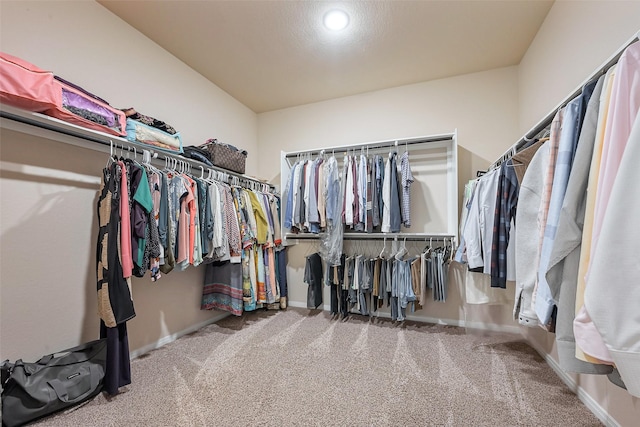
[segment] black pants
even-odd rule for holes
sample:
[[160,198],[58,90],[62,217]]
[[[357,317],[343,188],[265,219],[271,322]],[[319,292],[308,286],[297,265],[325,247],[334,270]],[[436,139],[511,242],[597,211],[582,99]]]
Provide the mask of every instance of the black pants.
[[107,354],[104,384],[104,391],[110,395],[117,395],[119,387],[127,385],[131,383],[130,358],[126,323],[122,323],[113,328],[107,328],[102,320],[100,322],[100,338],[107,338]]
[[307,304],[307,308],[312,309],[316,309],[322,305],[323,301],[323,273],[321,256],[317,253],[307,256],[304,276],[304,280],[308,285]]

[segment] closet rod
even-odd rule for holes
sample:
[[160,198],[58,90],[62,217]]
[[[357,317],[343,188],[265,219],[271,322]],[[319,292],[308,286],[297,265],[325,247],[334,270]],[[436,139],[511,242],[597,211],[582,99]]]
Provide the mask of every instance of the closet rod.
[[442,134],[423,137],[406,138],[395,140],[389,140],[365,143],[361,143],[344,146],[325,147],[317,149],[290,151],[286,153],[285,158],[294,158],[301,154],[319,154],[323,152],[327,153],[344,152],[365,148],[374,149],[417,144],[452,141],[455,136],[455,132],[453,133]]
[[606,73],[608,69],[617,63],[620,57],[629,45],[640,39],[640,31],[623,45],[607,60],[586,79],[571,93],[526,133],[514,144],[499,157],[488,169],[491,170],[498,166],[504,161],[510,157],[510,153],[519,151],[527,142],[529,142],[543,131],[549,127],[557,111],[565,106],[572,100],[581,94],[583,87],[588,83]]
[[[108,152],[111,145],[134,147],[142,154],[143,150],[151,151],[152,157],[156,154],[156,158],[162,161],[166,159],[175,159],[191,165],[192,169],[199,170],[201,166],[206,170],[210,169],[225,173],[241,180],[253,182],[261,185],[266,184],[273,190],[273,185],[254,178],[218,167],[210,166],[198,161],[181,156],[157,150],[150,146],[130,141],[121,137],[109,135],[104,133],[91,130],[44,115],[23,110],[9,106],[3,105],[0,111],[0,117],[9,121],[3,123],[3,127],[25,133],[30,133],[30,127],[47,130],[57,134],[80,139],[82,143],[65,138],[56,138],[57,141],[99,151]],[[12,122],[18,123],[29,127],[14,126]],[[90,142],[96,144],[89,144],[85,142]]]
[[[437,241],[441,241],[455,239],[455,236],[449,234],[435,233],[370,233],[348,232],[343,234],[343,240],[378,240],[387,239],[391,240],[395,239],[399,240],[422,241],[430,240]],[[319,240],[319,234],[309,233],[287,233],[285,236],[286,240]]]

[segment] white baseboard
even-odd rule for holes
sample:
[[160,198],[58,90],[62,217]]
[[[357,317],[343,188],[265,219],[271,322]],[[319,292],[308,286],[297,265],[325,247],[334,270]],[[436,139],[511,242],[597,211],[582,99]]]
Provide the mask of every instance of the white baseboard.
[[[498,325],[482,322],[467,321],[459,319],[450,319],[438,318],[408,314],[405,319],[412,321],[444,325],[483,330],[511,333],[521,335],[521,330],[519,326],[503,325]],[[299,308],[307,308],[306,303],[297,301],[288,301],[288,306]],[[380,311],[379,309],[373,317],[391,318],[391,314],[386,311]],[[323,311],[330,311],[330,305],[323,305]]]
[[607,427],[620,427],[620,425],[599,403],[580,386],[578,386],[574,379],[566,372],[561,368],[557,361],[534,342],[530,340],[529,344],[533,347],[569,388],[570,390],[574,392],[582,403]]
[[230,315],[230,313],[222,312],[221,313],[205,321],[170,335],[164,337],[153,343],[151,343],[133,351],[130,354],[130,359],[132,360],[147,353],[170,343],[185,335],[192,333],[203,327],[216,322]]
[[[288,300],[287,303],[288,306],[296,308],[302,308],[307,309],[307,305],[303,302],[295,301]],[[323,305],[322,308],[323,311],[330,311],[330,305]]]

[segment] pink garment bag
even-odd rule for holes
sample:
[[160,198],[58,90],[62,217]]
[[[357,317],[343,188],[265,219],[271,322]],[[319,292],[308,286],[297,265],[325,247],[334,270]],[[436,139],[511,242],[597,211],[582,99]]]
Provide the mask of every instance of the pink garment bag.
[[[45,114],[76,125],[114,135],[126,136],[126,117],[123,112],[112,107],[107,103],[78,87],[56,79],[53,73],[42,69],[26,61],[0,51],[0,103],[30,111]],[[83,111],[83,115],[76,114]]]

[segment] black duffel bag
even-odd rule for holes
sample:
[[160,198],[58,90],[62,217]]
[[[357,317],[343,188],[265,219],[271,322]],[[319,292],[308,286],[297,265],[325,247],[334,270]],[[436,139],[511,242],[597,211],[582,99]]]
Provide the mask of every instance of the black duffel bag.
[[96,395],[102,390],[105,371],[107,348],[106,339],[100,339],[44,357],[34,363],[28,363],[18,360],[14,363],[4,362],[0,368],[2,384],[2,425],[9,427],[18,426],[67,408],[84,401]]

